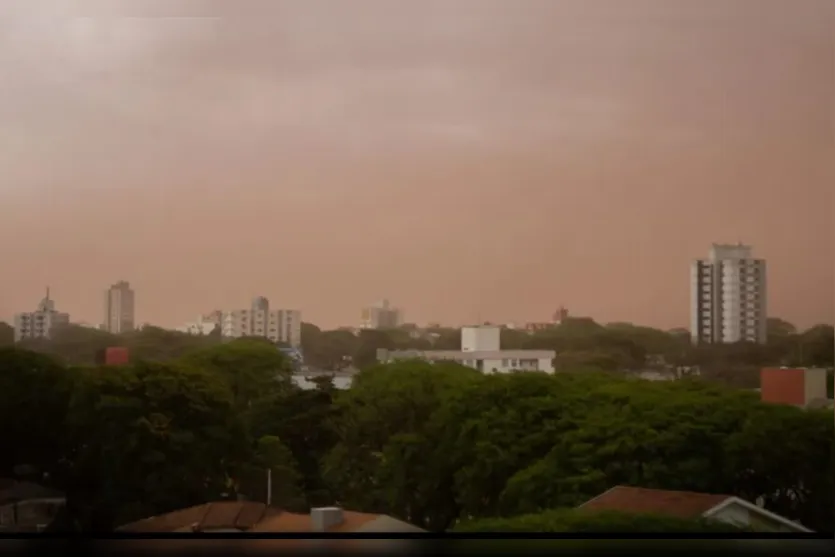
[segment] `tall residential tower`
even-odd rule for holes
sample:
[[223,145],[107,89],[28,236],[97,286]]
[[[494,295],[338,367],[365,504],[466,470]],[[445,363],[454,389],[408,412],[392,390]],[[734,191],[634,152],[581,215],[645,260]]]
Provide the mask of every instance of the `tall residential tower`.
[[713,244],[708,258],[695,261],[691,268],[691,338],[694,343],[729,343],[742,341],[762,343],[766,341],[767,296],[766,281],[766,264],[764,260],[752,258],[752,247],[741,244],[731,245]]
[[103,329],[114,334],[119,334],[133,330],[135,325],[134,306],[134,292],[130,287],[129,283],[125,281],[119,281],[111,286],[105,293],[105,312],[103,325]]

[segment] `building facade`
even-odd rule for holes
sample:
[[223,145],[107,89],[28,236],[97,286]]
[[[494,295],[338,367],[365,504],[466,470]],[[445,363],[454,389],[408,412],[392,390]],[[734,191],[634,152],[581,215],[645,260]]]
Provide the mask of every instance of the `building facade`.
[[733,245],[713,244],[708,259],[696,260],[691,267],[691,338],[694,343],[729,343],[742,341],[762,343],[766,342],[767,297],[766,266],[765,260],[752,258],[752,248],[741,244]]
[[15,343],[26,339],[35,338],[50,338],[54,327],[69,323],[69,314],[56,311],[54,302],[50,297],[49,287],[47,288],[46,295],[41,301],[35,311],[16,314],[14,318]]
[[434,362],[451,361],[487,373],[506,373],[526,371],[539,371],[547,373],[555,373],[553,361],[557,352],[548,350],[502,350],[500,346],[501,327],[486,325],[474,327],[465,327],[461,329],[461,350],[430,350],[424,351],[414,350],[391,351],[383,349],[378,350],[377,359],[382,363],[408,359],[421,359]]
[[360,329],[390,329],[398,327],[402,324],[402,314],[400,310],[391,306],[388,300],[382,300],[382,301],[363,309],[361,313],[360,325]]
[[827,370],[812,368],[765,368],[761,370],[760,381],[761,401],[770,403],[792,405],[800,407],[808,407],[816,405],[827,405]]
[[212,329],[215,324],[219,325],[222,336],[230,338],[238,338],[248,336],[265,337],[276,343],[282,343],[292,347],[297,348],[301,346],[301,312],[297,310],[283,309],[271,309],[268,300],[263,297],[256,297],[253,301],[250,308],[227,311],[217,311],[205,317],[199,326],[205,331],[205,323],[212,323]]
[[130,287],[129,283],[125,281],[120,281],[110,286],[105,295],[105,312],[104,316],[103,329],[111,333],[116,334],[132,331],[135,327],[134,300],[134,292]]

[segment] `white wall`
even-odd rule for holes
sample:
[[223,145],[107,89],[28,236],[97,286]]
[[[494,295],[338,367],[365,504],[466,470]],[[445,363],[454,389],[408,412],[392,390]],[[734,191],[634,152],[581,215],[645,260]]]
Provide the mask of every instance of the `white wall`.
[[500,350],[500,327],[496,326],[481,326],[477,327],[463,327],[461,330],[461,350],[466,352],[473,351],[496,351]]
[[[299,387],[306,390],[312,390],[317,388],[317,384],[303,375],[293,375],[292,378],[293,382]],[[342,390],[349,389],[351,386],[353,378],[352,376],[333,376],[333,384],[335,388]]]

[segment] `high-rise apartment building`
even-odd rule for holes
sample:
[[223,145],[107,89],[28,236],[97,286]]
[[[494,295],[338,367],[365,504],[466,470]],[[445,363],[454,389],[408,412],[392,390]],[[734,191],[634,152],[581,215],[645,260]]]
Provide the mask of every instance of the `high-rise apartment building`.
[[69,314],[58,312],[55,308],[55,303],[50,297],[49,287],[47,288],[45,298],[43,298],[34,312],[20,313],[14,316],[14,322],[15,342],[31,338],[50,338],[54,327],[60,325],[69,323]]
[[389,329],[398,327],[402,322],[402,315],[400,310],[391,306],[388,300],[383,300],[375,304],[362,310],[360,324],[360,329]]
[[132,331],[135,327],[134,304],[134,292],[130,287],[129,283],[125,281],[120,281],[110,286],[105,295],[105,312],[103,325],[103,329],[111,333],[116,334]]
[[254,336],[265,337],[276,343],[282,343],[298,349],[301,345],[301,312],[297,310],[281,309],[270,309],[269,301],[265,298],[259,296],[252,300],[251,308],[228,311],[216,311],[206,317],[220,325],[222,336],[236,338],[247,336]]
[[694,343],[729,343],[743,341],[764,343],[766,339],[767,297],[765,260],[752,258],[752,247],[741,244],[731,245],[714,244],[707,259],[697,260],[691,266],[691,336]]

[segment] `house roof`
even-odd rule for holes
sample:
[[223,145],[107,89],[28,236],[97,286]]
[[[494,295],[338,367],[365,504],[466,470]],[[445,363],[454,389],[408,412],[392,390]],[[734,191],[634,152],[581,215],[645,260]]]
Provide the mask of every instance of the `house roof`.
[[0,505],[23,501],[30,499],[59,498],[65,496],[61,492],[32,482],[3,479],[0,483]]
[[709,494],[694,492],[661,490],[623,486],[616,486],[588,501],[579,507],[585,510],[606,510],[635,513],[658,514],[683,518],[697,518],[729,499],[731,495]]
[[[232,530],[268,533],[283,533],[312,532],[312,522],[311,515],[287,512],[261,503],[248,501],[230,502],[209,503],[137,521],[123,526],[116,530],[124,532],[190,532]],[[330,528],[327,532],[421,532],[419,528],[388,516],[350,511],[343,511],[343,522]]]
[[254,502],[223,501],[208,503],[137,521],[120,527],[117,531],[132,532],[181,532],[225,529],[248,530],[265,519],[282,512],[278,509],[268,507],[262,503]]

